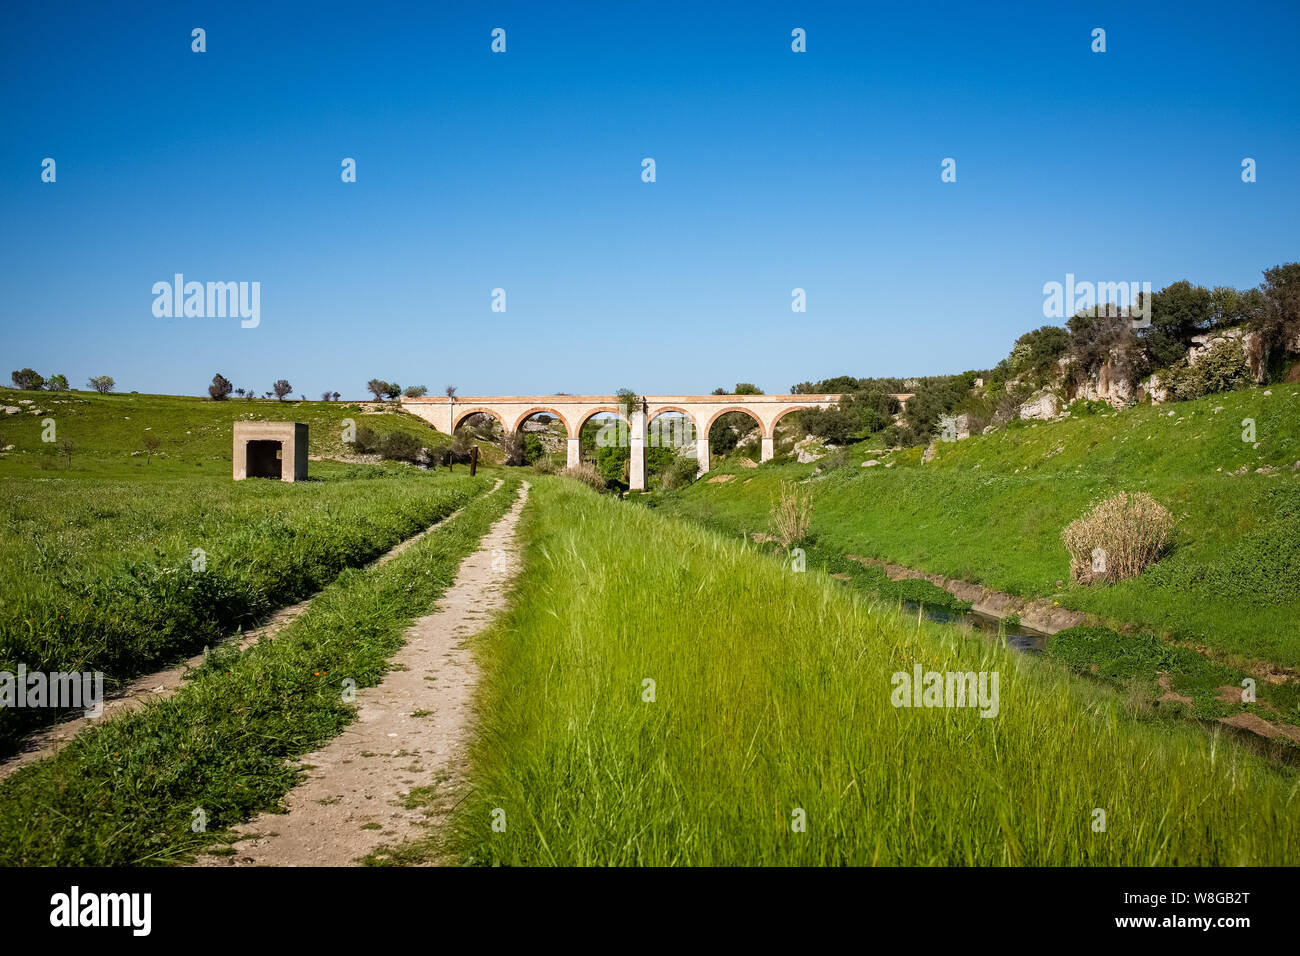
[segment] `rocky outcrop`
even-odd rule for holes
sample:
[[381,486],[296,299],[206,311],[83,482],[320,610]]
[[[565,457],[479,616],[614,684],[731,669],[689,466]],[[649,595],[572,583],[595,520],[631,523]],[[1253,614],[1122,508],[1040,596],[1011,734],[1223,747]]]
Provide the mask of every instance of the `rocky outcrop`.
[[830,446],[823,444],[817,437],[810,434],[803,440],[793,445],[797,461],[801,464],[811,463],[823,458]]
[[1167,402],[1170,396],[1168,387],[1164,385],[1158,374],[1153,374],[1139,386],[1139,399],[1149,398],[1152,404],[1157,405]]
[[1139,385],[1125,372],[1117,354],[1112,354],[1098,370],[1094,378],[1072,389],[1071,399],[1081,399],[1106,402],[1116,409],[1121,409],[1135,402],[1139,396]]
[[1028,400],[1021,404],[1018,417],[1022,420],[1049,420],[1054,419],[1059,415],[1061,407],[1061,400],[1055,392],[1047,389],[1041,389],[1033,394]]

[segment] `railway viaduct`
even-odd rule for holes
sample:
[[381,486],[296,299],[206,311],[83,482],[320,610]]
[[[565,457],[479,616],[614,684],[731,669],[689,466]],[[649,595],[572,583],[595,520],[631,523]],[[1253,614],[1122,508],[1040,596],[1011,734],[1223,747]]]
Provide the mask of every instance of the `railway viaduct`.
[[547,395],[543,396],[434,396],[402,399],[403,409],[425,419],[438,430],[450,435],[469,415],[486,414],[496,418],[508,434],[516,431],[532,416],[543,412],[560,420],[567,429],[567,464],[576,465],[580,459],[579,437],[583,426],[594,415],[608,413],[619,417],[627,426],[621,431],[630,447],[630,489],[644,490],[647,431],[656,418],[668,412],[680,413],[693,425],[700,473],[709,471],[708,431],[719,417],[731,411],[750,415],[760,428],[762,462],[773,458],[775,426],[785,415],[801,409],[829,407],[840,399],[840,395],[751,395],[643,396],[635,408],[620,407],[618,396]]

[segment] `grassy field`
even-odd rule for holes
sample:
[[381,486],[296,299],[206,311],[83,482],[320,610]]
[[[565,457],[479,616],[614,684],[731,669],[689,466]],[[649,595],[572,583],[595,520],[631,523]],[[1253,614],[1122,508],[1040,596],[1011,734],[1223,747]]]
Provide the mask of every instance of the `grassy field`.
[[[453,847],[467,863],[533,865],[937,864],[1150,865],[1290,863],[1300,849],[1300,779],[1223,738],[1166,719],[1135,719],[1116,695],[1047,661],[1002,650],[986,639],[896,614],[817,572],[798,574],[736,539],[602,497],[563,479],[538,479],[523,520],[525,572],[507,617],[476,640],[485,675],[479,698],[480,732],[473,753],[473,792],[456,817]],[[893,707],[891,675],[923,669],[998,672],[1000,713],[988,720],[972,709]],[[405,847],[401,859],[418,861],[429,848]],[[1105,810],[1105,832],[1094,831],[1098,810]]]
[[[401,412],[394,403],[390,412],[370,413],[359,403],[230,399],[223,402],[184,396],[0,390],[0,406],[21,409],[17,413],[0,415],[0,449],[15,446],[0,456],[0,477],[46,473],[65,477],[122,476],[122,466],[190,476],[205,468],[228,477],[231,471],[232,425],[235,420],[298,421],[309,425],[309,453],[321,456],[347,456],[356,450],[343,441],[345,418],[380,435],[399,430],[417,436],[430,450],[446,446],[448,439],[417,417]],[[54,419],[54,441],[42,441],[46,418]],[[150,435],[160,440],[158,450],[150,456],[145,443]],[[61,444],[66,440],[72,443],[71,466],[67,464]]]
[[[345,571],[272,641],[257,643],[245,651],[214,651],[175,696],[83,732],[54,757],[28,766],[0,784],[0,866],[45,865],[103,866],[159,864],[178,861],[206,846],[223,842],[222,829],[275,807],[301,774],[291,759],[316,749],[354,719],[355,707],[342,701],[342,680],[352,678],[360,688],[380,681],[407,627],[449,587],[462,560],[513,501],[518,481],[509,475],[503,488],[472,500],[462,512],[385,565]],[[207,832],[192,832],[193,813],[200,807],[207,816]]]
[[[4,496],[0,503],[0,670],[105,671],[109,685],[202,649],[228,633],[325,586],[344,568],[360,566],[468,502],[493,484],[490,476],[420,470],[406,465],[348,465],[324,460],[311,463],[308,483],[230,480],[230,419],[247,404],[266,407],[272,403],[216,403],[180,398],[9,393],[0,402],[16,403],[15,395],[36,395],[47,408],[51,400],[72,403],[53,412],[61,435],[72,435],[76,447],[70,468],[46,451],[38,436],[42,416],[25,412],[0,422],[5,435],[26,442],[0,462]],[[150,463],[128,452],[126,420],[134,430],[150,422],[169,435],[168,456]],[[14,736],[50,711],[7,709],[0,711],[0,748],[12,745]],[[317,404],[312,439],[326,445],[347,407]],[[403,415],[375,415],[390,427],[427,429],[423,422]],[[281,412],[286,419],[298,415],[300,408]]]
[[[771,464],[755,469],[719,467],[714,474],[735,474],[728,483],[701,481],[678,493],[655,493],[650,502],[663,511],[732,532],[768,530],[768,511],[782,481],[814,478],[813,536],[817,546],[831,552],[879,558],[1091,612],[1119,627],[1131,625],[1217,651],[1225,660],[1245,665],[1258,660],[1300,668],[1300,472],[1289,467],[1300,459],[1300,387],[1283,385],[1213,396],[1197,401],[1016,427],[954,443],[938,443],[934,460],[923,466],[919,449],[888,453],[862,446],[849,449],[847,466],[817,474],[819,465]],[[1068,556],[1058,534],[1097,500],[1121,491],[1147,491],[1178,517],[1172,553],[1135,579],[1108,587],[1071,587]],[[1241,440],[1246,418],[1254,420],[1257,445]],[[859,467],[868,457],[881,461],[877,467]]]

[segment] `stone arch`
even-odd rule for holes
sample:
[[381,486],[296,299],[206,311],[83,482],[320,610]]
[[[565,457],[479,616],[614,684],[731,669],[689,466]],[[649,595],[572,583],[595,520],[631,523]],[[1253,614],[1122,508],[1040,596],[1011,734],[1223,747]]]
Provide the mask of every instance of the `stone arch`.
[[665,414],[672,413],[680,413],[690,425],[695,441],[700,437],[700,427],[695,414],[683,407],[667,405],[658,408],[648,415],[646,423],[647,431],[647,441],[651,440],[656,434],[652,427],[655,420]]
[[762,419],[754,410],[741,406],[727,406],[716,411],[709,419],[702,432],[697,432],[698,436],[707,440],[711,433],[712,426],[721,416],[734,412],[740,412],[749,416],[758,424],[760,437],[769,437]]
[[524,411],[516,417],[511,433],[518,431],[526,420],[533,415],[540,413],[545,413],[553,416],[564,424],[568,438],[577,437],[577,433],[573,429],[566,415],[553,408],[544,406],[537,406]]
[[647,419],[647,425],[662,414],[676,412],[684,415],[692,424],[698,428],[698,424],[694,414],[685,408],[678,406],[665,405],[658,408],[649,415]]
[[611,413],[620,418],[630,426],[630,418],[621,412],[619,408],[612,406],[593,406],[583,409],[575,418],[573,425],[574,429],[571,433],[573,437],[578,437],[588,420],[597,414],[604,412]]
[[775,429],[779,421],[787,415],[797,411],[807,410],[820,407],[819,405],[795,405],[790,407],[781,409],[772,419],[769,430],[762,437],[775,438]]
[[453,420],[451,430],[453,434],[461,423],[468,417],[475,414],[486,414],[492,416],[501,424],[502,428],[507,434],[512,433],[502,415],[497,411],[489,407],[468,407],[462,411],[458,409]]

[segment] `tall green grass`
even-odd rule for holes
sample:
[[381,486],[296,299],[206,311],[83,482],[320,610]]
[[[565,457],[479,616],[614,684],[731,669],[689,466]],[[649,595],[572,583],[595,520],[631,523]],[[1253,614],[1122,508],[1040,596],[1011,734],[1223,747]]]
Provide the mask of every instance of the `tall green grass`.
[[[954,443],[937,443],[934,460],[922,466],[918,450],[881,454],[854,447],[847,467],[820,474],[809,485],[814,495],[812,531],[819,548],[888,560],[1093,613],[1117,625],[1130,624],[1217,650],[1235,662],[1267,661],[1300,668],[1300,504],[1300,471],[1289,467],[1300,459],[1300,386],[1280,385],[1212,396],[1198,401],[1016,427]],[[1172,552],[1137,578],[1111,586],[1071,587],[1068,557],[1059,532],[1096,501],[1122,491],[1150,493],[1177,517]],[[698,482],[683,492],[657,496],[661,510],[735,532],[767,530],[770,503],[781,481],[812,478],[821,466],[773,463],[755,470],[739,469],[728,483]],[[1242,441],[1242,420],[1254,419],[1258,444]],[[860,468],[863,458],[881,458],[881,466]],[[1279,469],[1270,474],[1255,473],[1261,467]]]
[[[509,477],[501,489],[471,501],[461,513],[384,565],[345,571],[272,641],[259,642],[242,652],[232,649],[214,651],[175,696],[88,729],[52,757],[25,767],[0,784],[0,866],[66,865],[106,867],[174,862],[223,838],[222,829],[274,808],[300,775],[291,760],[320,746],[354,720],[355,706],[342,701],[342,681],[348,677],[364,688],[380,681],[413,618],[425,613],[454,580],[458,565],[513,502],[519,481]],[[193,811],[203,809],[208,831],[192,832]]]
[[[532,865],[822,865],[826,864],[1223,865],[1291,863],[1300,849],[1300,779],[1219,736],[1170,722],[1133,720],[1118,696],[1078,680],[1053,664],[1002,649],[958,629],[924,623],[870,603],[819,573],[796,574],[735,539],[604,498],[562,479],[538,479],[524,517],[525,570],[508,615],[476,645],[485,670],[479,699],[480,731],[473,748],[473,791],[456,816],[451,845],[466,863]],[[998,671],[1001,713],[990,720],[969,709],[905,709],[891,705],[891,676],[918,663],[927,671]],[[797,809],[806,813],[806,833],[793,830]],[[1094,832],[1096,809],[1105,810],[1105,832]],[[655,701],[644,701],[647,679],[654,681]]]
[[[2,482],[6,493],[0,503],[0,670],[13,672],[20,662],[31,671],[104,671],[111,684],[201,649],[237,628],[320,589],[345,568],[359,566],[460,507],[491,485],[490,477],[427,472],[399,466],[343,468],[316,468],[326,479],[294,484],[269,481],[234,482],[226,475],[167,476],[163,473],[116,479],[68,481],[10,478]],[[53,716],[49,711],[0,710],[0,746],[37,721]]]

